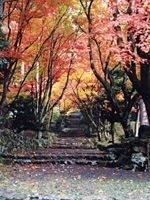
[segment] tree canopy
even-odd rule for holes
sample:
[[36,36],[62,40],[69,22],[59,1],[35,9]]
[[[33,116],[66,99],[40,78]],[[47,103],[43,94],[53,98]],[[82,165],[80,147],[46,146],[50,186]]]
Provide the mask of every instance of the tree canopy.
[[147,0],[137,0],[133,1],[127,0],[102,0],[67,0],[63,1],[59,0],[55,1],[41,0],[20,0],[10,1],[4,0],[4,14],[1,21],[8,26],[8,31],[5,35],[1,25],[0,36],[0,58],[7,60],[0,69],[0,107],[2,112],[5,106],[10,103],[17,100],[20,95],[25,96],[32,96],[36,103],[35,113],[38,118],[39,123],[43,123],[55,106],[59,104],[68,108],[72,106],[76,107],[80,103],[88,100],[93,102],[95,98],[99,97],[102,93],[106,93],[112,112],[117,115],[124,129],[126,137],[132,134],[128,121],[130,113],[140,95],[145,103],[149,120],[150,122],[150,22],[150,2]]

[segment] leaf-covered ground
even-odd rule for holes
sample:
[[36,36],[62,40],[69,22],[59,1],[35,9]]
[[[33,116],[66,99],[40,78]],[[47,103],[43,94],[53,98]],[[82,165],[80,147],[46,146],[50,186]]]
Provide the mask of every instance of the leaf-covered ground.
[[87,200],[98,199],[98,197],[102,197],[107,200],[150,200],[150,172],[139,172],[125,171],[120,169],[114,168],[107,168],[95,166],[71,165],[56,165],[48,164],[46,165],[35,165],[13,166],[0,166],[0,196],[11,198],[13,197],[18,198],[26,198],[33,195],[37,196],[44,195],[54,195],[58,197],[70,198],[76,200],[80,200],[82,199]]

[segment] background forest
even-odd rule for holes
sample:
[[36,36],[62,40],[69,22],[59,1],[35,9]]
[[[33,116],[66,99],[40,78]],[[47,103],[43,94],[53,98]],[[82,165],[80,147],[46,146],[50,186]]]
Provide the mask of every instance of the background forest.
[[33,135],[40,139],[43,133],[50,130],[53,121],[57,121],[57,129],[62,119],[70,110],[78,110],[82,113],[83,119],[83,124],[86,126],[88,134],[93,129],[97,134],[99,141],[101,140],[101,134],[109,125],[109,132],[114,136],[114,123],[119,122],[123,129],[125,138],[135,136],[135,131],[131,125],[131,120],[136,121],[139,108],[143,108],[141,111],[143,117],[140,124],[149,126],[150,118],[150,8],[150,4],[149,0],[70,0],[1,0],[0,3],[0,107],[0,114],[1,130],[7,129],[11,131],[11,137],[19,133],[21,136],[22,131],[28,130],[28,135]]

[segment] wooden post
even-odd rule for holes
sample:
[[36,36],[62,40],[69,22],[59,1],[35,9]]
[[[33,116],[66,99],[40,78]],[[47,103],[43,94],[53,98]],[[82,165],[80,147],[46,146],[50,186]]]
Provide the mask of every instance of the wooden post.
[[147,142],[147,152],[148,162],[147,171],[150,171],[150,139],[148,139]]
[[149,126],[149,120],[147,114],[146,107],[144,102],[142,98],[140,100],[140,125],[145,125]]

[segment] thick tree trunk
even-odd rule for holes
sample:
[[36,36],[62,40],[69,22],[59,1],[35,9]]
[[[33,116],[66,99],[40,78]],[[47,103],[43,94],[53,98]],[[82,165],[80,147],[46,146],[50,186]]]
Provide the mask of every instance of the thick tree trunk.
[[[145,104],[148,118],[148,119],[150,123],[150,51],[147,52],[143,51],[141,47],[137,47],[137,53],[141,59],[145,59],[145,61],[140,63],[140,78],[138,81],[137,77],[134,70],[133,72],[132,70],[132,73],[126,73],[129,75],[130,79],[137,91],[141,96]],[[139,34],[136,39],[137,44],[141,42],[141,34]],[[134,63],[132,67],[134,69]],[[133,76],[131,75],[134,74]],[[138,69],[138,66],[137,67]]]
[[140,62],[141,70],[141,89],[142,90],[138,91],[141,95],[146,107],[147,114],[149,122],[150,122],[150,52],[148,53],[142,52],[139,48],[138,50],[138,54],[139,54],[141,58],[147,59],[147,62],[141,63]]

